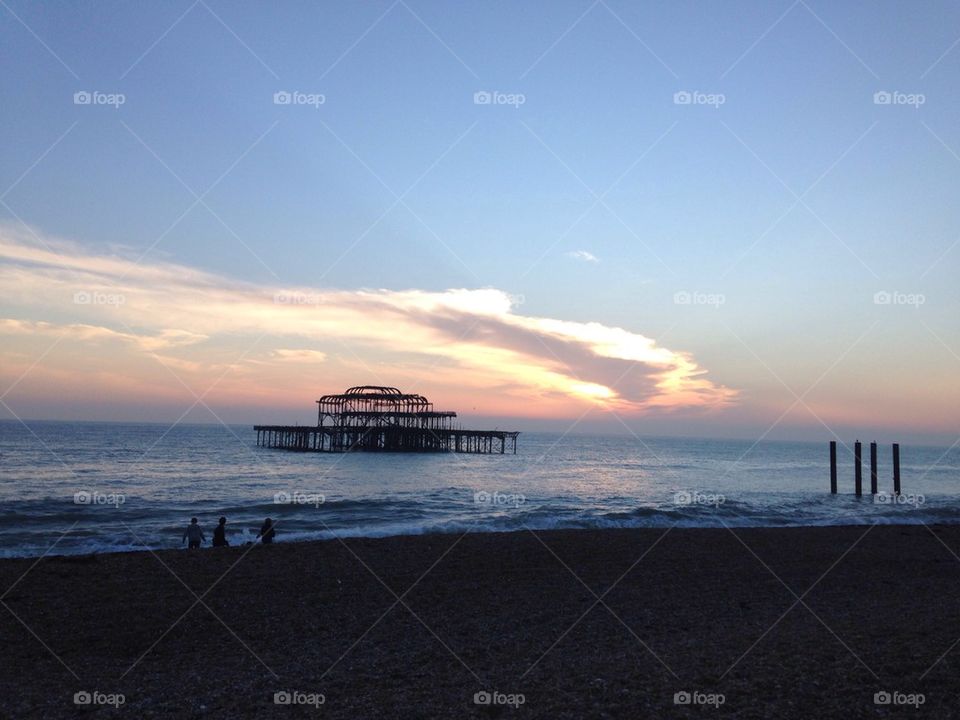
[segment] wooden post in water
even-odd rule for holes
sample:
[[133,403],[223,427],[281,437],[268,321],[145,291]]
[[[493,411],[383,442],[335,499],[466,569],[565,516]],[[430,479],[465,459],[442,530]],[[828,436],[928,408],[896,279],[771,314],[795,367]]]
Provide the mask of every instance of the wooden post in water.
[[837,445],[836,441],[830,441],[829,445],[830,467],[830,490],[832,494],[837,494]]
[[894,443],[892,447],[893,461],[893,472],[894,494],[895,496],[899,496],[901,492],[900,460],[900,448],[899,443]]
[[871,494],[876,495],[878,491],[877,459],[877,442],[870,442],[870,455],[871,477]]
[[858,439],[855,443],[855,492],[856,496],[862,496],[862,444]]

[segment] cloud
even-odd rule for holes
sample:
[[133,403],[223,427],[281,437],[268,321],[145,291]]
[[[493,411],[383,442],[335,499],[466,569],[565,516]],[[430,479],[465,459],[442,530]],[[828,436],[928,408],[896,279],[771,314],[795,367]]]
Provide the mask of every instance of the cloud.
[[599,259],[595,255],[588,251],[584,250],[567,251],[566,256],[579,261],[594,263],[599,263]]
[[[23,348],[10,341],[43,335],[67,337],[86,355],[100,354],[119,373],[146,357],[159,361],[169,370],[209,376],[211,382],[233,367],[238,378],[231,391],[239,396],[266,382],[302,392],[339,391],[344,386],[372,380],[396,386],[400,379],[445,389],[445,394],[481,394],[480,404],[494,396],[504,398],[499,409],[520,414],[595,404],[627,413],[642,413],[652,409],[719,408],[734,402],[737,393],[712,381],[689,353],[660,346],[654,340],[625,328],[520,314],[512,295],[496,288],[455,288],[442,291],[369,289],[347,290],[301,287],[274,287],[245,283],[170,262],[136,262],[121,255],[96,255],[76,245],[47,238],[38,241],[0,227],[0,296],[8,318],[0,320],[0,331],[10,352],[23,356]],[[323,368],[322,386],[312,368]],[[86,293],[78,303],[76,293]]]
[[321,351],[306,349],[292,349],[280,348],[272,351],[272,358],[280,362],[295,363],[314,363],[319,364],[324,362],[327,358],[327,354]]

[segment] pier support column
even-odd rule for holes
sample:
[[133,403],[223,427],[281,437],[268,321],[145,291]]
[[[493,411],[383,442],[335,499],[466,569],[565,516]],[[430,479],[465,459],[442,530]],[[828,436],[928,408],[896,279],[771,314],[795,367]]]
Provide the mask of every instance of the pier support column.
[[894,443],[892,447],[893,467],[893,472],[894,494],[898,497],[901,493],[900,459],[900,448],[899,443]]
[[830,490],[832,494],[837,494],[837,441],[830,441],[829,446],[830,476]]
[[855,443],[855,496],[862,496],[862,444],[858,439]]

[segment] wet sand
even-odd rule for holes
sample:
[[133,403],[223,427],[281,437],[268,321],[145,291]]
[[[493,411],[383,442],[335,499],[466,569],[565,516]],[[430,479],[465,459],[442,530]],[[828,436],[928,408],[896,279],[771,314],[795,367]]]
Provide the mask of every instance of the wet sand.
[[[483,717],[716,717],[759,718],[960,717],[960,572],[960,526],[882,526],[841,528],[554,531],[364,539],[213,549],[0,561],[0,633],[4,647],[0,717],[92,717],[222,718],[241,717],[436,718]],[[77,692],[90,692],[95,703],[75,705]],[[275,704],[275,694],[289,692],[292,704]],[[890,692],[891,704],[875,704],[877,693]]]

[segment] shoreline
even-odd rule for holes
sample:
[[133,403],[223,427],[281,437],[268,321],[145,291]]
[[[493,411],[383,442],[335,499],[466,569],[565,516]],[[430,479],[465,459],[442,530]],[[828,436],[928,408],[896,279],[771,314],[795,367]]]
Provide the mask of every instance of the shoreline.
[[[467,534],[476,535],[505,535],[530,532],[541,533],[559,532],[563,533],[622,532],[639,531],[662,532],[668,529],[689,531],[748,530],[766,531],[819,529],[864,528],[873,526],[894,528],[939,527],[960,527],[960,516],[954,522],[934,521],[919,518],[911,522],[895,521],[885,522],[882,518],[872,522],[851,523],[842,521],[836,523],[826,522],[818,524],[772,525],[754,525],[727,523],[712,525],[683,524],[683,520],[671,524],[635,526],[579,527],[557,527],[541,528],[530,526],[515,528],[493,529],[486,527],[474,530],[468,522],[468,528],[456,527],[446,531],[427,530],[423,532],[394,532],[386,531],[382,534],[367,534],[349,531],[324,537],[305,537],[290,538],[284,533],[280,520],[275,523],[278,530],[277,545],[298,546],[347,540],[384,540],[433,537],[439,539]],[[42,558],[85,558],[134,555],[139,554],[175,553],[186,549],[186,544],[177,544],[173,538],[171,544],[159,547],[140,546],[121,550],[102,550],[62,553],[54,551],[39,552],[35,554],[0,556],[0,564],[12,561],[36,561]],[[252,540],[254,528],[251,523],[251,532],[242,535],[238,532],[228,536],[232,548],[242,548],[259,543]],[[203,525],[207,538],[199,550],[206,551],[215,550],[211,545],[213,525]],[[242,538],[242,544],[234,544]]]
[[[960,593],[960,525],[863,525],[771,528],[657,528],[446,534],[320,540],[218,549],[145,551],[0,560],[0,586],[3,590],[0,631],[7,640],[8,667],[1,676],[0,715],[7,717],[71,717],[93,708],[104,717],[239,717],[287,713],[359,718],[382,712],[399,717],[489,717],[512,712],[543,718],[680,716],[716,710],[735,717],[866,716],[897,709],[918,717],[958,717],[960,651],[949,651],[960,635],[955,599]],[[919,707],[887,708],[873,704],[878,691],[925,697]],[[122,706],[76,706],[75,692],[125,697]],[[689,693],[692,704],[723,698],[722,706],[692,708],[674,703],[676,693]],[[289,708],[273,703],[277,693],[287,692],[292,701],[323,703]],[[490,692],[491,705],[475,704],[475,694]]]

